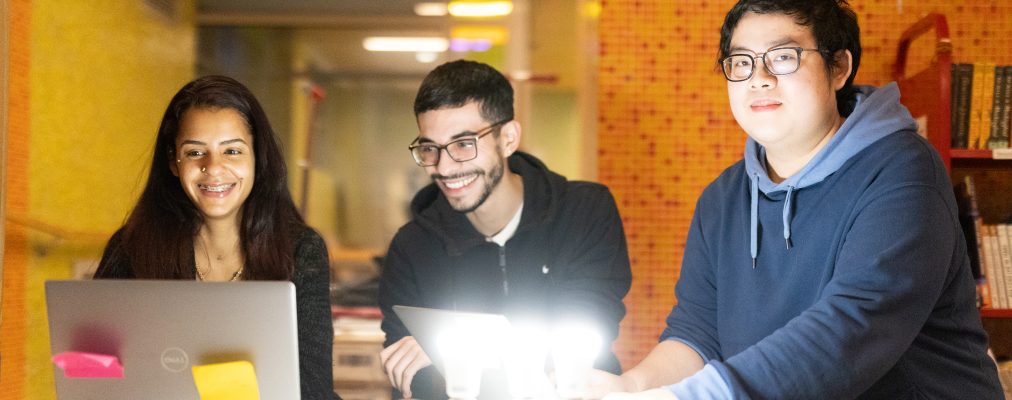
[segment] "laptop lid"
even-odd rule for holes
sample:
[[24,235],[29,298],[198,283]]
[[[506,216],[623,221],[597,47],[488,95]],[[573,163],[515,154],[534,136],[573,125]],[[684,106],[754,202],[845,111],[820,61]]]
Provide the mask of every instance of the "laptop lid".
[[478,337],[491,347],[500,347],[506,343],[510,330],[510,324],[504,315],[427,308],[398,305],[394,305],[393,310],[438,369],[445,377],[445,370],[442,362],[443,358],[440,348],[440,343],[448,332],[463,333],[469,336]]
[[253,365],[261,399],[300,399],[295,286],[288,281],[224,282],[131,280],[63,281],[47,281],[45,285],[52,354],[83,352],[117,356],[123,368],[122,378],[67,378],[61,369],[54,366],[57,397],[61,399],[197,399],[199,395],[191,370],[193,366],[248,360]]

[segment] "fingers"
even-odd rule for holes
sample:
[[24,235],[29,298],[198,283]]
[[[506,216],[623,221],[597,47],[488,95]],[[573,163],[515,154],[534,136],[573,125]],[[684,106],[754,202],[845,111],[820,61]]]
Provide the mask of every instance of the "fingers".
[[666,389],[662,388],[658,388],[636,393],[613,393],[603,397],[602,400],[677,400],[676,396]]
[[391,372],[391,358],[395,356],[399,348],[407,337],[406,337],[383,349],[380,353],[380,357],[381,365],[385,374],[386,374],[392,387],[398,387]]
[[622,384],[621,377],[605,371],[594,369],[589,372],[586,380],[588,393],[590,398],[601,398],[607,394],[611,393],[628,391]]
[[405,398],[411,398],[412,394],[410,390],[411,383],[416,373],[421,369],[431,364],[431,361],[418,344],[413,337],[409,336],[403,338],[397,342],[380,352],[380,358],[385,372],[393,387],[397,388]]

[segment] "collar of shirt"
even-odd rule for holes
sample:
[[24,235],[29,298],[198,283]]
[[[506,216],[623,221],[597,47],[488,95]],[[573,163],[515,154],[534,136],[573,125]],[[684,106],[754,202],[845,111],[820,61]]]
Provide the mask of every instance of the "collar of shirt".
[[504,228],[497,233],[489,237],[486,237],[486,241],[490,242],[494,242],[500,246],[504,246],[507,241],[514,235],[519,225],[523,208],[523,203],[521,203],[514,215]]

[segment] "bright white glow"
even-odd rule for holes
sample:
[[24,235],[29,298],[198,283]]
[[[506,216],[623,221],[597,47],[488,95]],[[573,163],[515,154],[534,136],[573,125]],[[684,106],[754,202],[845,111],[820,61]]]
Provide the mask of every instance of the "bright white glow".
[[545,373],[545,363],[548,353],[549,345],[546,340],[546,332],[542,329],[536,329],[532,327],[513,327],[503,354],[503,363],[507,375],[508,389],[510,396],[514,399],[542,399],[544,393],[550,393],[550,384]]
[[512,12],[513,6],[512,1],[484,1],[480,2],[460,1],[452,1],[447,5],[449,14],[456,17],[495,17],[508,15]]
[[431,63],[437,60],[438,54],[434,52],[419,52],[415,54],[416,60],[421,63]]
[[526,81],[531,79],[533,75],[532,71],[526,70],[517,70],[510,73],[511,78],[517,81]]
[[438,344],[444,368],[447,396],[452,399],[471,399],[476,398],[480,392],[480,388],[483,366],[486,361],[482,355],[482,347],[478,336],[457,327],[444,332],[438,337]]
[[437,53],[444,52],[448,49],[449,45],[448,39],[439,37],[368,37],[363,40],[363,46],[366,50],[380,52],[388,51],[398,52],[433,52]]
[[423,16],[445,16],[448,12],[448,8],[446,3],[440,2],[421,2],[414,5],[414,11],[416,15]]
[[557,328],[553,334],[553,339],[552,355],[555,369],[556,387],[557,393],[564,398],[585,398],[587,387],[587,379],[602,344],[601,335],[590,324],[574,324]]

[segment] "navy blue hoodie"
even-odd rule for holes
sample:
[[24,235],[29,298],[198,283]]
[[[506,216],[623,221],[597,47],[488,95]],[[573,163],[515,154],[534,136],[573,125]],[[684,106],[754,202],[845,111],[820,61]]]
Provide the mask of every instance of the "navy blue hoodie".
[[[704,371],[719,377],[734,398],[824,399],[853,398],[900,399],[917,398],[996,399],[1002,396],[995,365],[986,354],[987,339],[975,305],[975,291],[950,181],[944,165],[929,143],[917,135],[915,122],[899,101],[899,92],[894,83],[878,89],[860,86],[854,110],[827,145],[800,171],[782,182],[773,184],[766,170],[764,148],[749,138],[744,159],[724,171],[700,196],[691,225],[676,293],[679,302],[670,313],[662,339],[677,339],[695,348],[708,364]],[[714,383],[697,375],[670,389],[676,392],[701,392],[699,387]]]

